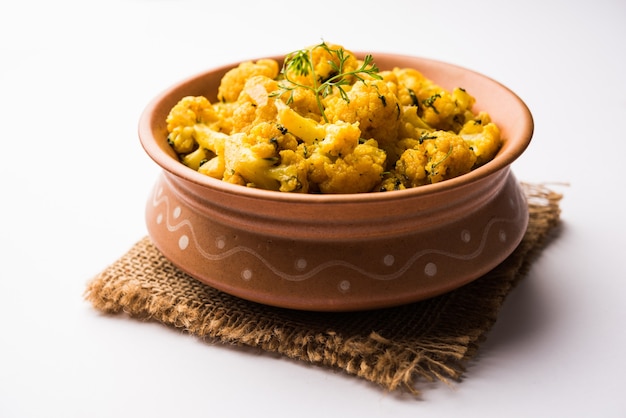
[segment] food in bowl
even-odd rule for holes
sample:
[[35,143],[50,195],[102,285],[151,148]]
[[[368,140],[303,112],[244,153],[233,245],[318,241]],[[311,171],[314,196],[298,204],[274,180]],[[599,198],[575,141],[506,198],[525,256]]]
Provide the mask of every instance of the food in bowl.
[[[529,109],[515,93],[491,78],[456,65],[420,57],[376,52],[376,63],[382,72],[400,68],[415,69],[442,88],[453,91],[456,86],[462,86],[475,97],[474,113],[487,112],[501,132],[501,144],[494,158],[465,174],[434,183],[381,193],[288,193],[234,184],[186,167],[168,142],[167,116],[183,97],[203,97],[216,104],[222,79],[241,62],[212,68],[176,83],[153,98],[142,113],[139,123],[139,138],[146,153],[163,169],[147,199],[145,218],[149,235],[161,253],[176,266],[201,282],[243,299],[284,308],[332,312],[383,308],[422,300],[457,288],[472,281],[495,267],[514,251],[525,233],[528,220],[528,207],[522,190],[511,170],[511,164],[522,155],[532,138],[533,122]],[[284,56],[271,56],[252,60],[271,59],[282,65]],[[367,53],[355,52],[357,59],[365,60]]]
[[199,172],[227,182],[256,188],[301,193],[356,193],[399,190],[440,182],[466,173],[492,160],[501,145],[500,130],[486,111],[471,112],[476,99],[460,86],[450,91],[441,87],[414,68],[396,67],[381,71],[369,53],[361,60],[343,46],[323,43],[288,54],[281,65],[275,58],[244,62],[231,69],[221,78],[216,101],[212,102],[205,96],[185,96],[171,109],[167,117],[168,141],[182,163]]

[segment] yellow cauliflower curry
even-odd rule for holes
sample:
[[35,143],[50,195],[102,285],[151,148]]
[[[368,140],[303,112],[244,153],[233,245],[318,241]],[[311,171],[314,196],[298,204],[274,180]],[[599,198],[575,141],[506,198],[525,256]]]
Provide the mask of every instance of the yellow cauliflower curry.
[[341,46],[323,42],[317,45],[288,54],[282,65],[271,59],[243,63],[227,72],[221,80],[215,104],[202,96],[182,98],[171,110],[167,118],[168,140],[183,164],[206,175],[234,184],[284,192],[309,193],[357,193],[399,190],[438,182],[464,174],[492,159],[501,146],[500,130],[485,112],[472,113],[475,98],[462,88],[446,91],[415,69],[407,68],[380,71],[369,54],[362,61]]

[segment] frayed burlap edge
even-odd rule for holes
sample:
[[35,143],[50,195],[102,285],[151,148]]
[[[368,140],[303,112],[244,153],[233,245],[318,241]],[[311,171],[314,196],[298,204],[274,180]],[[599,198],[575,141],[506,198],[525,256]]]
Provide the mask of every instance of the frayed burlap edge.
[[493,271],[464,287],[432,299],[395,308],[353,313],[321,313],[294,311],[261,305],[236,298],[218,291],[195,280],[179,270],[160,254],[148,237],[143,238],[124,255],[89,282],[84,297],[98,310],[111,314],[123,312],[133,317],[157,321],[186,331],[198,337],[224,343],[254,347],[310,363],[341,370],[379,385],[390,392],[401,388],[417,395],[416,384],[417,379],[449,381],[459,379],[464,372],[466,362],[475,355],[479,345],[495,322],[500,308],[508,293],[526,273],[536,255],[543,247],[559,222],[561,195],[543,185],[522,184],[528,201],[530,220],[526,234],[515,252]]

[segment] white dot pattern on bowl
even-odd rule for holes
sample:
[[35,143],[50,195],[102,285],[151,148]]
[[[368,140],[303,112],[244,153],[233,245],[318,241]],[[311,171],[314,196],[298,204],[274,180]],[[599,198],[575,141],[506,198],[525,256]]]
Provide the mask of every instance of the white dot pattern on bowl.
[[300,258],[295,261],[295,267],[296,269],[301,271],[305,270],[307,266],[307,262],[306,259],[302,258]]
[[242,279],[246,281],[247,281],[251,280],[253,276],[253,272],[251,269],[247,268],[243,270],[242,269],[241,275]]
[[436,275],[437,273],[437,266],[435,263],[431,262],[430,262],[426,264],[424,268],[424,272],[427,276],[432,277]]
[[[219,236],[214,239],[214,245],[220,252],[216,253],[208,251],[199,244],[193,223],[184,217],[182,208],[176,205],[169,213],[170,199],[162,187],[158,187],[154,192],[152,203],[155,208],[161,205],[165,205],[164,212],[157,212],[155,219],[157,225],[164,224],[168,231],[178,234],[178,248],[182,251],[187,250],[191,244],[207,261],[218,261],[226,259],[238,253],[247,253],[258,259],[261,264],[277,276],[290,281],[296,282],[306,280],[320,273],[329,268],[339,266],[353,270],[366,277],[376,280],[387,281],[399,278],[421,258],[430,254],[461,260],[471,260],[481,255],[489,239],[489,233],[496,224],[500,224],[497,234],[497,239],[503,243],[507,241],[507,231],[501,224],[515,223],[523,212],[518,210],[513,219],[491,219],[484,227],[478,240],[474,239],[470,230],[464,229],[459,231],[460,240],[465,243],[476,242],[477,248],[468,253],[455,253],[439,249],[419,249],[410,257],[402,263],[397,263],[397,257],[392,254],[386,254],[382,259],[383,265],[394,270],[386,273],[378,273],[366,270],[358,265],[342,259],[328,260],[313,266],[305,257],[296,258],[293,266],[299,272],[295,274],[280,270],[269,260],[252,248],[243,246],[232,246],[228,248],[228,239],[224,236]],[[428,261],[423,268],[423,274],[430,279],[438,274],[439,267],[434,261]],[[252,280],[254,273],[254,267],[246,267],[241,272],[241,278],[246,281]],[[351,289],[351,283],[347,280],[343,280],[336,285],[339,292],[346,293]],[[512,197],[508,203],[517,209],[520,205],[520,199],[525,199],[520,192],[516,201]],[[177,232],[184,228],[188,229],[188,233]],[[171,220],[167,215],[171,213]]]

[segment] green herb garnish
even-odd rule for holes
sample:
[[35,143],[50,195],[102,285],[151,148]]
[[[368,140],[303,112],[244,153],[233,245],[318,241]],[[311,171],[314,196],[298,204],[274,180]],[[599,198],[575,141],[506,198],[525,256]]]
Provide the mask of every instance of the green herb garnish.
[[[310,49],[305,49],[292,52],[285,57],[281,73],[287,83],[281,83],[280,87],[283,91],[273,96],[279,96],[289,91],[288,105],[293,101],[293,93],[296,88],[304,88],[314,92],[319,110],[325,122],[328,122],[322,100],[333,92],[334,88],[337,88],[342,99],[349,103],[349,98],[343,87],[350,84],[349,76],[353,76],[361,81],[365,81],[364,75],[367,75],[375,79],[380,80],[379,70],[370,54],[366,55],[360,67],[354,70],[346,71],[344,67],[346,62],[350,56],[343,48],[332,49],[326,43],[322,43]],[[317,48],[324,48],[334,59],[327,60],[329,64],[333,70],[328,78],[322,79],[316,74],[311,52]],[[305,77],[311,75],[313,82],[312,86],[299,83],[288,76],[290,72]]]
[[437,99],[441,97],[441,94],[437,93],[429,97],[423,101],[424,106],[432,108],[436,115],[439,113],[437,109],[434,104]]

